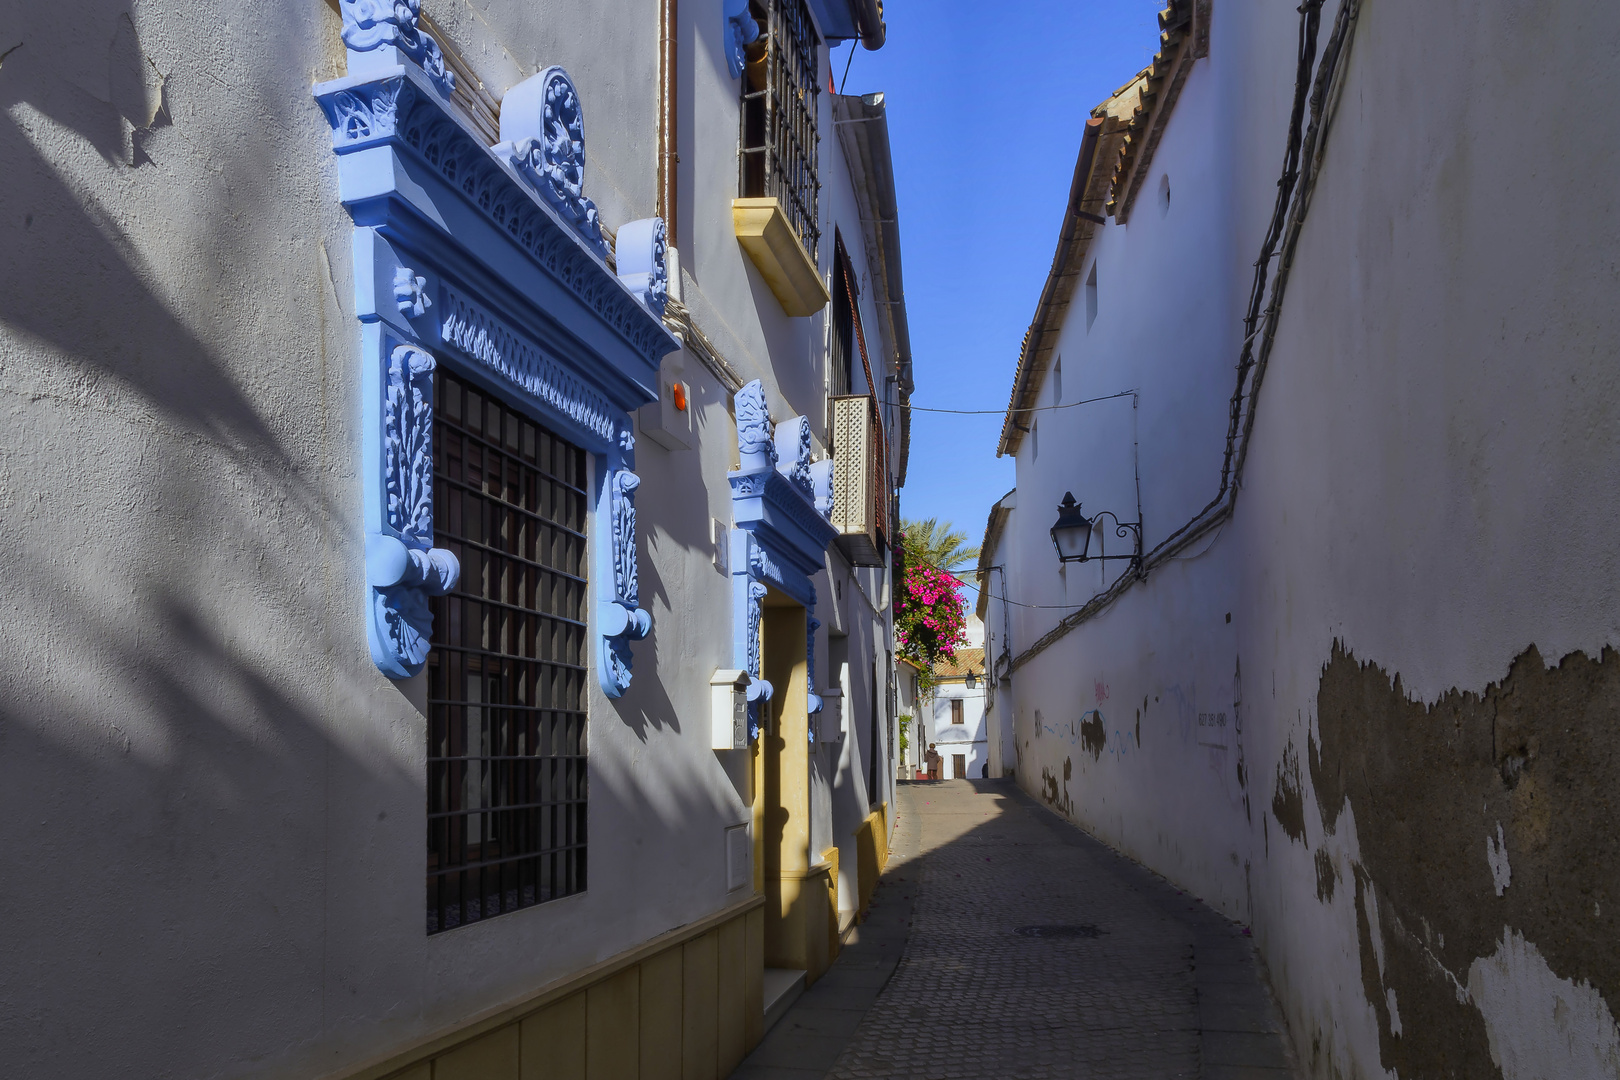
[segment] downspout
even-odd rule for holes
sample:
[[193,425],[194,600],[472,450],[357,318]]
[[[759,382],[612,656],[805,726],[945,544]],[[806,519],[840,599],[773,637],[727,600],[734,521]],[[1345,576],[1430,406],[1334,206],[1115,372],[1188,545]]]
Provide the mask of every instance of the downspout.
[[678,246],[677,209],[678,122],[677,101],[677,34],[678,0],[660,0],[659,63],[660,70],[656,213],[664,220],[668,246],[672,249]]

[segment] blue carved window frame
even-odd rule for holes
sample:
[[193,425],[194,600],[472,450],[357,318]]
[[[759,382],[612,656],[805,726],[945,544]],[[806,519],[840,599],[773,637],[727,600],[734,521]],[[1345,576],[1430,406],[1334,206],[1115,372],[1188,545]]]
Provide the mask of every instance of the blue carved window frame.
[[[810,421],[801,415],[777,424],[771,417],[761,383],[757,380],[744,385],[735,395],[740,467],[729,474],[733,515],[729,557],[732,582],[733,628],[733,667],[748,673],[748,723],[751,742],[760,736],[762,709],[775,693],[772,685],[761,677],[760,628],[763,600],[772,586],[806,608],[807,714],[819,713],[824,705],[816,690],[814,643],[820,623],[814,616],[817,595],[811,578],[824,567],[826,549],[838,532],[830,521],[833,508],[833,460],[813,460]],[[815,724],[811,724],[810,739],[816,741]]]
[[583,192],[584,140],[581,104],[567,72],[553,66],[511,89],[502,104],[501,143],[489,148],[450,104],[451,77],[437,43],[417,25],[418,0],[402,0],[382,15],[364,2],[341,0],[350,75],[313,88],[333,131],[341,200],[354,222],[353,253],[363,401],[362,454],[366,551],[365,619],[371,656],[384,675],[403,680],[421,672],[432,636],[426,596],[452,588],[459,570],[450,552],[432,546],[432,370],[440,362],[594,455],[592,480],[596,664],[604,693],[619,698],[630,684],[630,642],[649,633],[651,618],[639,604],[635,528],[633,411],[658,399],[658,362],[680,345],[661,320],[666,288],[664,229],[658,218],[629,223],[618,233],[617,272],[608,266],[597,210]]

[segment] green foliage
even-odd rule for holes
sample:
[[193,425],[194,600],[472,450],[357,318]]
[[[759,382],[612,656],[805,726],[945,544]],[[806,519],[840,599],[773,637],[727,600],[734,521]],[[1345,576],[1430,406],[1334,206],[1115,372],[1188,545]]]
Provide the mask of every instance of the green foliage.
[[902,530],[908,562],[919,561],[937,569],[949,572],[959,571],[977,564],[980,549],[969,545],[966,534],[955,529],[950,522],[940,523],[935,517],[920,521],[902,520]]

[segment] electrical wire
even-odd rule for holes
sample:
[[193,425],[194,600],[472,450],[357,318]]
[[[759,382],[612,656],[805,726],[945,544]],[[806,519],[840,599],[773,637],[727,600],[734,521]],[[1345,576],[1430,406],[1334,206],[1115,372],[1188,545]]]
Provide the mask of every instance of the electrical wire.
[[1118,393],[1096,397],[1070,403],[1050,406],[988,410],[962,410],[924,407],[900,402],[883,402],[886,406],[924,412],[960,415],[988,415],[1005,416],[1011,413],[1021,413],[1065,409],[1135,395],[1138,390],[1126,390]]

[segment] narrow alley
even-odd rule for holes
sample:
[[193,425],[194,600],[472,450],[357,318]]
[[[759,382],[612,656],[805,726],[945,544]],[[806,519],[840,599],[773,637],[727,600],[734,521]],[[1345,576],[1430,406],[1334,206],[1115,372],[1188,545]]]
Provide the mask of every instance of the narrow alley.
[[833,968],[795,1003],[738,1071],[733,1080],[805,1080],[812,1078],[1182,1078],[1278,1080],[1293,1076],[1280,1018],[1243,929],[1036,804],[1009,781],[956,780],[901,785],[893,857],[866,920]]

